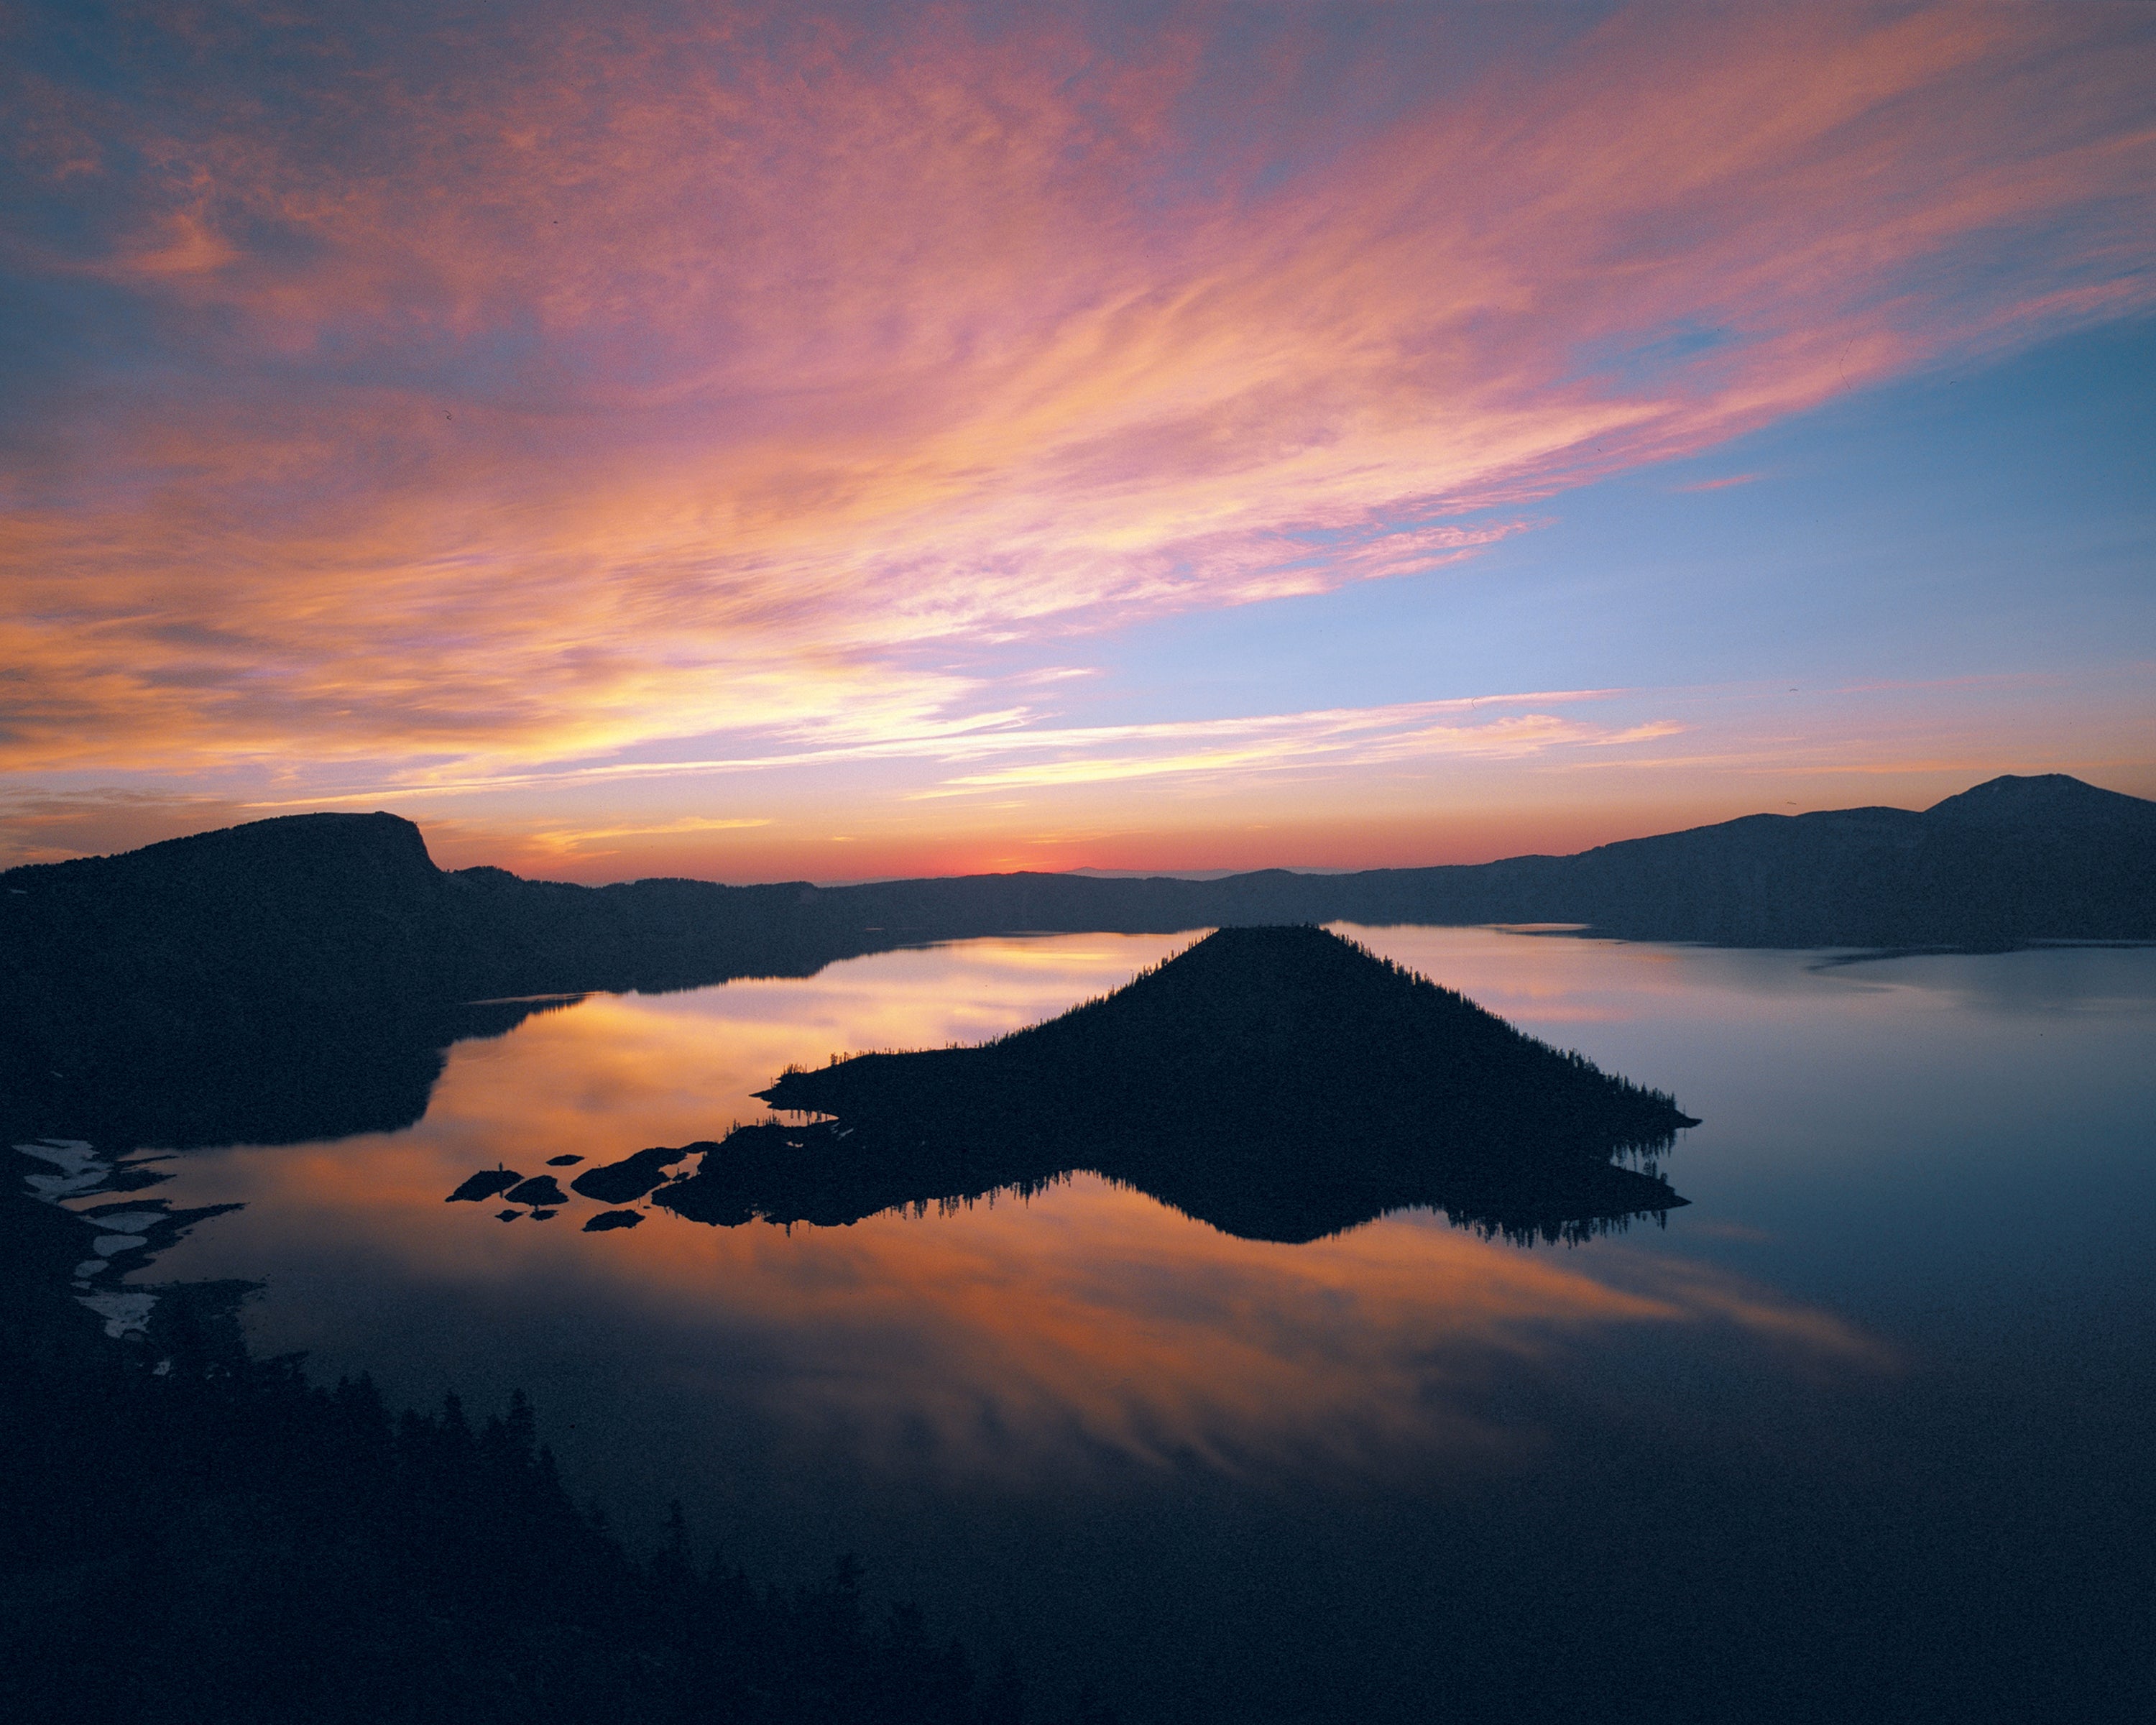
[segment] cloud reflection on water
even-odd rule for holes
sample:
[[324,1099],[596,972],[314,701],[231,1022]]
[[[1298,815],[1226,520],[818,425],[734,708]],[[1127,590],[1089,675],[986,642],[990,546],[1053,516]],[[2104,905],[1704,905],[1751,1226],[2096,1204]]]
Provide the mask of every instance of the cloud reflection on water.
[[[444,1327],[485,1324],[490,1309],[549,1314],[536,1346],[600,1347],[680,1380],[706,1409],[749,1410],[860,1464],[979,1479],[1081,1470],[1088,1456],[1144,1466],[1196,1464],[1230,1472],[1302,1455],[1365,1465],[1437,1449],[1459,1461],[1497,1462],[1537,1440],[1487,1407],[1491,1385],[1523,1362],[1560,1363],[1611,1338],[1661,1326],[1716,1330],[1828,1371],[1876,1371],[1887,1352],[1836,1319],[1700,1261],[1618,1240],[1582,1251],[1521,1251],[1411,1212],[1307,1245],[1234,1239],[1089,1174],[1037,1194],[830,1229],[706,1229],[660,1211],[633,1234],[583,1235],[584,1204],[551,1222],[507,1229],[442,1197],[479,1167],[534,1171],[560,1153],[608,1162],[646,1145],[712,1137],[762,1111],[750,1096],[789,1060],[819,1062],[832,1051],[978,1040],[1111,989],[1191,938],[1086,936],[978,942],[843,963],[804,982],[744,983],[672,997],[597,997],[454,1050],[425,1118],[410,1131],[312,1146],[228,1149],[186,1158],[187,1191],[247,1203],[162,1272],[270,1274],[258,1325],[275,1347],[347,1348],[329,1312],[367,1285],[418,1292]],[[1623,1016],[1626,991],[1681,987],[1661,952],[1455,931],[1384,931],[1430,948],[1427,962],[1528,1026]],[[410,1333],[401,1346],[422,1353],[437,1341]]]

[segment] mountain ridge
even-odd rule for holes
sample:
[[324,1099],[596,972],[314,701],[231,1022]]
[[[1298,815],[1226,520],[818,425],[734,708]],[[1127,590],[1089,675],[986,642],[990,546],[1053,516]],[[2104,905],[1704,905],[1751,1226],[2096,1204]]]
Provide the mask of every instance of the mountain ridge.
[[[80,1135],[95,1119],[176,1142],[305,1135],[309,1121],[343,1132],[403,1125],[456,1034],[498,1033],[522,1012],[499,1009],[475,1031],[466,1004],[600,991],[661,991],[751,976],[805,976],[836,960],[900,946],[1018,932],[1161,933],[1250,924],[1569,924],[1618,937],[1784,947],[2002,947],[2035,940],[2156,940],[2156,804],[2058,775],[1994,778],[1920,813],[1887,807],[1763,815],[1599,846],[1576,855],[1319,875],[1264,870],[1209,880],[1024,873],[923,879],[821,889],[801,881],[737,886],[663,877],[598,887],[526,880],[493,867],[439,870],[414,824],[388,812],[289,815],[107,856],[21,866],[0,874],[0,1080],[12,1122]],[[273,1080],[285,1099],[267,1111],[258,1101]],[[117,1099],[157,1096],[131,1114]]]

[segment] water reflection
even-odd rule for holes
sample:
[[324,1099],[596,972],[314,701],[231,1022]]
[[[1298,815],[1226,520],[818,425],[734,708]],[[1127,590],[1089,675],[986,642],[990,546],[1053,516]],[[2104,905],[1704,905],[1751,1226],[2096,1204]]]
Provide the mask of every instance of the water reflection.
[[[580,997],[542,999],[280,1016],[272,1033],[204,1001],[199,1023],[184,1023],[191,1002],[112,1001],[116,1045],[144,1044],[136,1058],[118,1058],[110,1047],[76,1050],[91,1073],[51,1074],[62,1094],[37,1097],[0,1094],[0,1122],[12,1139],[38,1141],[52,1131],[105,1147],[148,1144],[181,1148],[240,1142],[290,1142],[399,1129],[423,1117],[451,1044],[463,1039],[501,1036],[535,1014],[557,1009]],[[69,1002],[72,1011],[95,1013],[105,1003],[87,990],[85,1000]]]
[[[339,1177],[333,1153],[233,1153],[255,1215],[277,1218],[270,1284],[349,1310],[353,1300],[315,1284],[325,1261],[336,1280],[418,1289],[418,1305],[477,1326],[506,1305],[649,1353],[662,1373],[708,1349],[705,1392],[761,1413],[818,1445],[841,1441],[858,1469],[919,1468],[968,1476],[1079,1466],[1102,1450],[1154,1463],[1194,1455],[1218,1461],[1324,1449],[1366,1455],[1440,1443],[1498,1454],[1504,1440],[1446,1392],[1481,1385],[1500,1360],[1529,1360],[1602,1331],[1643,1326],[1732,1326],[1847,1367],[1876,1369],[1887,1351],[1845,1325],[1724,1272],[1648,1255],[1594,1262],[1491,1245],[1422,1217],[1398,1218],[1306,1245],[1253,1242],[1219,1233],[1095,1176],[1077,1176],[1023,1201],[994,1196],[921,1215],[887,1213],[849,1228],[706,1230],[659,1213],[634,1238],[472,1227],[440,1204],[442,1154],[406,1143],[372,1154],[365,1178]],[[282,1313],[265,1327],[274,1345],[295,1339]]]
[[[2156,954],[2035,952],[1824,968],[1799,955],[1683,950],[1461,930],[1397,929],[1358,937],[1558,1045],[1670,1088],[1707,1122],[1676,1153],[1690,1209],[1618,1240],[1527,1252],[1411,1211],[1305,1245],[1234,1239],[1095,1177],[835,1227],[706,1229],[577,1182],[649,1146],[687,1146],[762,1113],[753,1095],[790,1061],[819,1066],[834,1052],[978,1041],[1111,989],[1188,940],[1065,937],[886,953],[803,978],[660,997],[596,997],[452,1050],[423,1120],[339,1141],[206,1149],[157,1165],[173,1207],[244,1203],[166,1251],[158,1274],[260,1281],[248,1320],[259,1351],[308,1350],[316,1374],[371,1369],[395,1400],[430,1401],[452,1384],[482,1406],[529,1389],[567,1471],[638,1532],[679,1497],[699,1532],[762,1574],[815,1574],[843,1549],[985,1648],[1007,1636],[1037,1669],[1104,1677],[1127,1718],[1741,1717],[1760,1694],[1786,1694],[1791,1718],[2039,1717],[2147,1619],[2146,1563],[2125,1536],[2148,1518],[2156,1286],[2131,1217],[2156,1204]],[[444,1203],[477,1168],[554,1178],[576,1204],[547,1224],[493,1222],[501,1197]],[[583,1219],[610,1213],[643,1222],[586,1233]]]
[[[1301,1245],[1232,1238],[1091,1174],[1047,1181],[1024,1199],[1006,1193],[882,1214],[846,1227],[703,1229],[655,1208],[635,1234],[580,1225],[600,1205],[634,1204],[684,1153],[655,1149],[618,1178],[623,1147],[694,1135],[740,1109],[784,1065],[845,1049],[983,1039],[1111,988],[1188,942],[1116,937],[985,942],[857,961],[807,983],[740,983],[680,997],[601,997],[523,1024],[511,1037],[457,1046],[425,1120],[413,1130],[326,1144],[197,1153],[184,1163],[189,1189],[243,1196],[249,1207],[218,1241],[188,1248],[203,1273],[252,1264],[273,1288],[257,1319],[265,1345],[351,1358],[356,1288],[418,1289],[444,1326],[511,1304],[614,1335],[608,1345],[674,1362],[703,1348],[732,1363],[732,1382],[706,1392],[846,1448],[865,1469],[905,1464],[965,1475],[1077,1465],[1089,1453],[1147,1459],[1448,1445],[1496,1454],[1503,1445],[1465,1392],[1496,1368],[1595,1333],[1649,1326],[1732,1327],[1869,1371],[1886,1353],[1846,1325],[1732,1274],[1650,1253],[1536,1255],[1455,1233],[1424,1212]],[[589,1200],[572,1228],[480,1226],[505,1178],[575,1154],[592,1165],[568,1183]],[[1553,1026],[1581,1002],[1535,942],[1517,942],[1531,973],[1509,982]],[[398,1359],[369,1362],[394,1381],[425,1338],[413,1337]]]

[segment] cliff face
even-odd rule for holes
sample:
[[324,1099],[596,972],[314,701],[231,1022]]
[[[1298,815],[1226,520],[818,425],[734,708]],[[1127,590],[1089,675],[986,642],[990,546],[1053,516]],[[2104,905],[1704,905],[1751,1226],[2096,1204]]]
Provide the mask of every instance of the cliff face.
[[10,1120],[121,1118],[172,1137],[313,1135],[309,1120],[345,1132],[413,1118],[450,1037],[524,1010],[500,1008],[475,1022],[460,1003],[599,989],[665,989],[750,975],[805,975],[836,959],[901,944],[1020,930],[1153,932],[1250,924],[1576,922],[1625,937],[1758,946],[2001,945],[2040,938],[2156,939],[2156,804],[2054,776],[1992,780],[1922,814],[1883,808],[1751,818],[1563,856],[1321,877],[1270,870],[1211,882],[1011,874],[819,890],[800,882],[747,887],[664,879],[595,888],[525,880],[498,870],[439,870],[413,824],[388,814],[296,815],[171,841],[121,855],[15,869],[0,876],[0,1095]]
[[439,870],[411,822],[381,813],[291,816],[174,840],[121,855],[18,869],[0,876],[0,1108],[13,1125],[146,1137],[165,1142],[317,1137],[402,1127],[422,1113],[445,1046],[461,1034],[498,1034],[534,1009],[511,997],[691,984],[748,972],[808,972],[832,955],[799,949],[800,932],[782,914],[798,890],[660,881],[601,890],[524,880],[500,870]]

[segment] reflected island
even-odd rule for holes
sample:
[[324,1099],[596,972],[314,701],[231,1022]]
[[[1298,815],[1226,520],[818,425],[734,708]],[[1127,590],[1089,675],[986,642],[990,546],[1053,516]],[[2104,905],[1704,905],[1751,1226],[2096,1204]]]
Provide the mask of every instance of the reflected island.
[[1692,1121],[1672,1100],[1532,1038],[1464,998],[1323,929],[1297,926],[1223,928],[1116,993],[981,1046],[859,1055],[816,1070],[789,1070],[760,1096],[778,1112],[823,1117],[802,1126],[774,1122],[739,1128],[706,1151],[696,1173],[658,1187],[650,1201],[691,1219],[731,1226],[753,1219],[841,1225],[888,1209],[1036,1189],[1081,1169],[1135,1188],[1231,1235],[1289,1243],[1312,1240],[1410,1206],[1442,1209],[1457,1224],[1518,1240],[1578,1240],[1682,1204],[1654,1161]]

